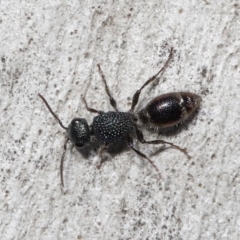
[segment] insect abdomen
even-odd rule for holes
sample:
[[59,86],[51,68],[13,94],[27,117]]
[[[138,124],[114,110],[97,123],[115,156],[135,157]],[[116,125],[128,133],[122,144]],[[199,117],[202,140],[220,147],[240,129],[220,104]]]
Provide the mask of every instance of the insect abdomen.
[[144,124],[148,124],[154,127],[170,127],[175,125],[183,121],[189,117],[199,106],[201,101],[201,97],[195,94],[187,92],[176,92],[174,93],[168,93],[157,97],[150,101],[147,106],[137,113],[140,121]]

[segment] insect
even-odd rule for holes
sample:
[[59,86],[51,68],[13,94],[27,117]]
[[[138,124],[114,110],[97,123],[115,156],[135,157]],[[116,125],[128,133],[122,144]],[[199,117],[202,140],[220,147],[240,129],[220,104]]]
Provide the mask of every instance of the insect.
[[126,141],[128,146],[137,154],[148,161],[156,170],[160,174],[159,170],[152,160],[148,158],[145,154],[140,151],[133,146],[133,139],[135,138],[143,144],[151,144],[155,145],[160,144],[166,144],[181,151],[189,158],[190,158],[186,150],[170,142],[159,140],[146,141],[140,128],[144,126],[149,126],[157,128],[164,128],[174,126],[184,121],[198,109],[202,98],[196,94],[185,92],[177,92],[169,93],[155,97],[142,109],[137,112],[134,111],[139,99],[142,90],[148,85],[156,79],[158,75],[164,71],[168,65],[173,54],[173,48],[171,48],[169,56],[162,68],[153,76],[146,81],[139,90],[136,91],[132,98],[131,109],[125,113],[118,110],[116,101],[112,96],[101,68],[99,64],[97,66],[111,105],[115,111],[111,111],[105,112],[89,107],[84,95],[82,98],[86,108],[89,112],[97,114],[93,119],[92,125],[89,126],[85,118],[74,118],[71,122],[68,127],[64,126],[61,121],[51,108],[48,103],[42,95],[38,94],[43,101],[50,112],[59,123],[62,128],[66,130],[67,134],[67,138],[64,144],[64,150],[61,158],[60,171],[61,185],[64,186],[63,175],[63,164],[68,142],[69,140],[74,144],[76,148],[82,148],[84,147],[95,139],[102,144],[100,151],[100,154],[107,150],[110,144],[115,144],[119,141]]

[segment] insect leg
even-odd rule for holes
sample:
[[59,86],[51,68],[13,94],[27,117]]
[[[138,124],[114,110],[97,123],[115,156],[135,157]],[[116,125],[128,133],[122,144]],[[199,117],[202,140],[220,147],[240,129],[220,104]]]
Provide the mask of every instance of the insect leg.
[[100,169],[102,165],[106,160],[107,162],[107,159],[105,159],[102,157],[104,153],[105,152],[106,152],[108,148],[108,144],[105,143],[104,146],[102,146],[99,152],[100,158],[100,162],[98,166],[97,164],[97,169]]
[[82,95],[81,97],[84,103],[86,108],[89,112],[101,114],[103,112],[89,107],[86,100],[84,96]]
[[67,144],[70,139],[68,138],[67,138],[64,144],[64,150],[61,158],[60,167],[60,174],[61,182],[61,186],[64,187],[63,174],[63,164],[65,155],[67,148]]
[[149,84],[156,79],[159,74],[165,70],[169,63],[171,58],[172,58],[173,52],[173,48],[171,48],[170,51],[170,53],[167,60],[164,65],[157,73],[158,74],[156,74],[146,81],[141,88],[137,90],[133,96],[132,101],[132,103],[130,111],[133,112],[138,102],[140,94],[143,89],[144,88]]
[[96,65],[98,66],[99,73],[101,76],[103,82],[105,86],[105,90],[107,94],[109,97],[110,102],[111,106],[115,109],[116,112],[118,112],[117,105],[115,100],[112,96],[111,94],[108,86],[104,75],[100,66],[100,64]]
[[133,139],[130,137],[128,137],[127,142],[128,146],[137,154],[148,161],[155,169],[158,173],[160,178],[161,178],[161,176],[160,172],[158,168],[151,159],[150,159],[143,153],[133,147]]
[[153,145],[160,144],[167,144],[176,149],[177,149],[185,154],[188,158],[189,159],[191,158],[187,152],[187,150],[180,147],[170,142],[165,141],[161,140],[146,141],[143,136],[142,132],[138,129],[136,128],[137,139],[142,143],[145,144],[155,144]]

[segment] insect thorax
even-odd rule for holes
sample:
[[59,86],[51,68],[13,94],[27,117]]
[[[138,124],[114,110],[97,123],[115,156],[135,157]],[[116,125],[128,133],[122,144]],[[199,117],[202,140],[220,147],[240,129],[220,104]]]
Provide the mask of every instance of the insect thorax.
[[95,117],[93,120],[92,128],[95,136],[100,142],[109,143],[115,142],[124,138],[128,135],[132,133],[134,131],[134,127],[133,116],[131,113],[123,112],[106,112],[108,113],[103,113]]

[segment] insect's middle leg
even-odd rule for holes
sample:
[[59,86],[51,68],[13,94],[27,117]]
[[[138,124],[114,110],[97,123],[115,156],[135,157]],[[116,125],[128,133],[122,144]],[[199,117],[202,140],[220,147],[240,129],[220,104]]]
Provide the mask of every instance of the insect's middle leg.
[[128,137],[127,142],[128,146],[137,154],[147,160],[155,169],[158,173],[160,178],[161,178],[161,176],[160,172],[158,168],[151,159],[150,159],[143,153],[133,147],[133,139],[130,137]]

